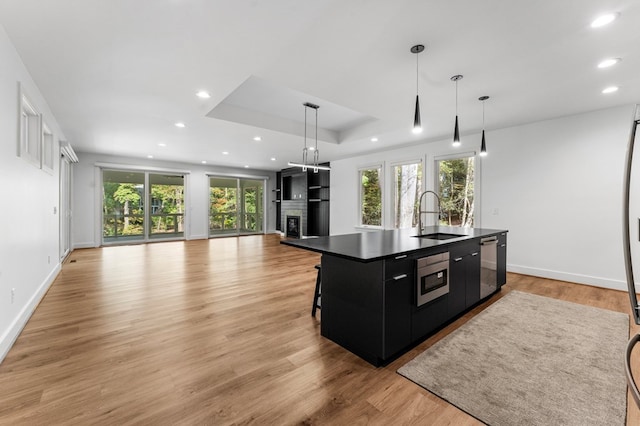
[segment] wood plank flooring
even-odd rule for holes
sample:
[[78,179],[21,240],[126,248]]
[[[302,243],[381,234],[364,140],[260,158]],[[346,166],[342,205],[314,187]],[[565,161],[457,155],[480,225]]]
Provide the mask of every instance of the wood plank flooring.
[[[212,424],[366,424],[477,425],[478,421],[396,374],[395,370],[502,296],[500,295],[477,307],[386,367],[377,369],[319,335],[319,319],[310,316],[318,254],[280,245],[278,235],[266,235],[78,250],[74,251],[0,368],[0,425],[78,424]],[[519,275],[510,274],[502,294],[515,289],[622,312],[630,313],[626,293]],[[640,424],[640,412],[629,399],[628,425]],[[634,354],[634,368],[640,377],[640,354]],[[630,330],[640,332],[635,325]]]

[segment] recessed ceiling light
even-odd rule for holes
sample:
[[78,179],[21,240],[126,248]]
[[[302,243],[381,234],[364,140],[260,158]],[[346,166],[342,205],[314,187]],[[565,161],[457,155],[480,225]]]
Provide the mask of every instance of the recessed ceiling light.
[[262,140],[260,136],[256,136],[252,139],[255,141],[260,141]]
[[249,168],[249,165],[245,165],[244,168]]
[[207,99],[211,97],[211,95],[206,91],[200,91],[196,93],[196,96],[203,99]]
[[616,92],[619,88],[616,86],[611,86],[602,90],[603,95],[604,94],[608,94]]
[[158,143],[157,145],[160,147],[165,147],[167,146],[166,143]]
[[314,151],[315,149],[315,147],[311,146],[307,148],[311,151]]
[[378,138],[377,137],[373,137],[369,140],[371,140],[371,142],[377,142],[378,140]]
[[618,13],[611,13],[603,15],[602,15],[597,18],[593,21],[591,22],[591,26],[592,28],[596,28],[604,26],[612,22],[618,17]]
[[201,163],[203,164],[207,164],[207,161],[206,160],[202,160]]
[[180,128],[184,128],[186,127],[185,123],[181,122],[177,122],[176,121],[175,126]]
[[227,155],[230,153],[227,151],[223,151],[222,153],[223,155]]
[[153,155],[147,155],[147,158],[152,159],[153,157]]
[[598,68],[607,68],[612,66],[620,62],[621,60],[621,58],[609,58],[602,61],[598,64]]
[[271,161],[276,161],[276,157],[271,157]]

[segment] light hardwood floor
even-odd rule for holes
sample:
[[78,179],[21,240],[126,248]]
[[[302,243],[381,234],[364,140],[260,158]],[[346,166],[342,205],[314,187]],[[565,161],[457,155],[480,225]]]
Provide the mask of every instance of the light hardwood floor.
[[[476,425],[476,420],[395,373],[396,369],[513,289],[623,312],[630,313],[626,293],[509,273],[507,286],[489,301],[471,311],[386,367],[375,368],[319,335],[319,318],[309,316],[319,254],[280,245],[278,236],[270,235],[78,250],[67,259],[60,274],[0,367],[0,425],[76,424],[342,424],[367,424]],[[640,412],[632,400],[628,401],[628,425],[640,424]],[[640,372],[640,354],[634,354],[634,368]]]

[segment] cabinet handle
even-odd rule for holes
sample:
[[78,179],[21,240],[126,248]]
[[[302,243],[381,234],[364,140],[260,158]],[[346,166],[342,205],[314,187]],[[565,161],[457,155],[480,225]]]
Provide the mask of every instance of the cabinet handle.
[[502,248],[506,247],[506,244],[501,244],[500,247]]
[[396,260],[405,258],[407,257],[406,253],[405,255],[399,255],[395,257]]
[[478,254],[478,252],[475,252],[470,255],[474,256],[477,256]]
[[407,274],[400,274],[402,275],[395,276],[392,278],[396,281],[403,279],[407,277]]
[[457,262],[462,261],[463,259],[463,257],[458,257],[460,258],[454,258],[454,261]]

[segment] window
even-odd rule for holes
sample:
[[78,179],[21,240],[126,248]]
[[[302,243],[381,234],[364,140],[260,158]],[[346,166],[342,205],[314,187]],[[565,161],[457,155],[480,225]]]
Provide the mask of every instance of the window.
[[185,219],[185,176],[181,174],[167,173],[158,173],[130,170],[102,170],[103,189],[103,242],[107,244],[125,242],[141,242],[162,239],[178,239],[184,237]]
[[254,179],[234,178],[210,176],[209,181],[209,236],[258,234],[263,232],[264,210],[264,191],[265,181],[261,179]]
[[53,159],[54,155],[53,153],[54,149],[54,139],[53,134],[46,123],[42,122],[42,145],[41,154],[42,152],[41,161],[41,168],[51,174],[53,173],[54,161]]
[[370,167],[359,169],[359,177],[360,187],[359,191],[360,209],[360,226],[371,226],[382,227],[382,165],[378,165]]
[[393,184],[393,224],[394,228],[412,228],[418,226],[418,219],[419,209],[418,202],[422,189],[422,161],[394,165],[392,168]]
[[19,86],[20,94],[20,120],[19,143],[19,155],[36,166],[41,168],[41,160],[40,156],[42,132],[41,131],[41,115],[24,92],[21,86]]
[[443,213],[441,217],[440,224],[449,226],[474,227],[474,204],[475,200],[474,193],[475,171],[474,161],[475,157],[472,155],[459,158],[436,160],[436,165],[438,173],[438,191],[441,201],[441,208]]

